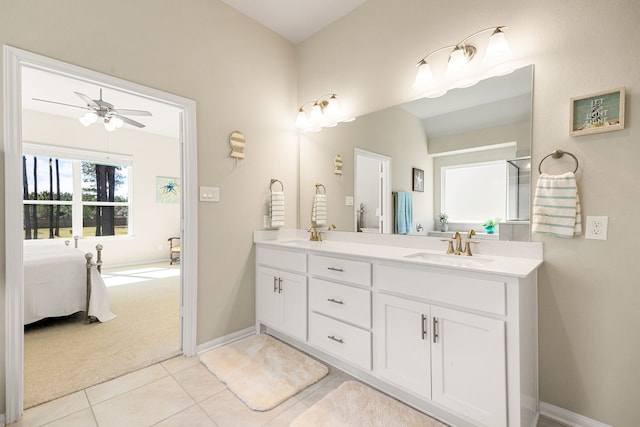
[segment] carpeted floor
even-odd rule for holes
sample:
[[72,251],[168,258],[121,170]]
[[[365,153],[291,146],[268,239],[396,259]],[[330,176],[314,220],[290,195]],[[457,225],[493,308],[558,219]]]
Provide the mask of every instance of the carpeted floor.
[[84,324],[84,312],[64,318],[46,319],[25,327],[25,374],[24,407],[28,408],[111,379],[174,356],[180,353],[179,333],[179,268],[169,269],[167,264],[102,272],[108,287],[111,309],[118,317],[106,323]]

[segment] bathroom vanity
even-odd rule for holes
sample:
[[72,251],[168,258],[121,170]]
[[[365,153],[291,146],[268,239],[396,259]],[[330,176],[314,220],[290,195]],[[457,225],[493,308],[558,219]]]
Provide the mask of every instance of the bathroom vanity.
[[256,232],[256,327],[316,356],[383,391],[447,423],[464,426],[517,427],[535,425],[538,413],[537,340],[537,268],[542,262],[542,244],[517,242],[483,242],[472,256],[446,254],[446,245],[438,239],[333,232],[322,242],[311,242],[302,230],[285,230],[277,232]]

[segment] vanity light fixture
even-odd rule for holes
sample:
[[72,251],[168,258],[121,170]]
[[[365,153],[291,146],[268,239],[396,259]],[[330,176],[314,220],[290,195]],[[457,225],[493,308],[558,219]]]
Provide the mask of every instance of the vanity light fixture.
[[[445,46],[430,53],[417,63],[418,70],[412,87],[417,90],[421,90],[425,92],[424,96],[431,98],[442,96],[451,88],[468,87],[473,85],[483,78],[504,74],[514,70],[503,65],[497,67],[498,63],[509,58],[511,51],[504,33],[505,25],[481,30],[465,38],[455,45]],[[449,51],[446,66],[440,66],[440,73],[434,73],[434,68],[438,62],[439,53]],[[485,48],[477,44],[480,40],[476,40],[474,46],[471,42],[490,30],[492,33]],[[472,61],[480,51],[484,56],[483,65],[489,68],[488,75],[478,61]]]
[[334,127],[339,123],[352,121],[356,118],[345,118],[339,104],[338,97],[335,93],[330,93],[322,96],[314,101],[310,101],[305,103],[300,107],[296,118],[295,127],[310,132],[315,132],[320,131],[325,127]]

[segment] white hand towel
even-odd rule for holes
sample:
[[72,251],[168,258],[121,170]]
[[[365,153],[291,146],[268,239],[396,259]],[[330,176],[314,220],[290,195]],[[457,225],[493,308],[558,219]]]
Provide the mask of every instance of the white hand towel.
[[538,180],[534,198],[532,224],[532,233],[541,234],[547,234],[559,237],[569,238],[581,234],[582,230],[581,223],[581,209],[575,176],[573,171],[560,175],[541,174]]
[[324,194],[316,194],[313,201],[312,214],[312,222],[317,226],[321,226],[326,224],[327,220],[326,195]]
[[284,192],[272,192],[270,202],[270,211],[271,227],[274,228],[281,227],[285,225],[284,218],[285,213]]

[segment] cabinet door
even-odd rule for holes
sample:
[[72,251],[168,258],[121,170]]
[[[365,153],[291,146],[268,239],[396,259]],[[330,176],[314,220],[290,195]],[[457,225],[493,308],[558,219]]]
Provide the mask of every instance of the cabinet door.
[[275,329],[279,330],[303,341],[307,341],[307,281],[306,276],[261,267],[257,269],[256,306],[257,321]]
[[257,269],[256,286],[256,313],[257,321],[273,328],[279,328],[281,323],[279,314],[281,310],[280,305],[281,298],[278,293],[279,285],[279,271],[262,267]]
[[485,425],[495,427],[506,427],[506,422],[505,329],[502,321],[436,306],[431,306],[432,322],[432,399],[440,404],[467,416]]
[[281,318],[280,323],[282,331],[287,333],[296,338],[303,341],[307,341],[307,277],[301,275],[281,272],[279,276],[279,295],[281,299]]
[[377,342],[376,359],[377,372],[379,376],[423,398],[431,398],[430,358],[429,305],[422,303],[383,294],[378,294],[376,302],[376,338]]

